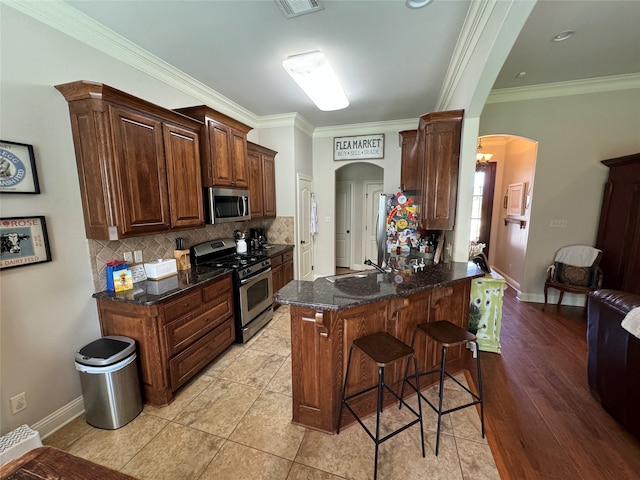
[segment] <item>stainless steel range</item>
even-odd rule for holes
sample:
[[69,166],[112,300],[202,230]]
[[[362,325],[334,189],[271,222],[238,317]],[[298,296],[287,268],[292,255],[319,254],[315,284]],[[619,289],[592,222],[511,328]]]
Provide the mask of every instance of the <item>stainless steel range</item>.
[[218,239],[196,245],[191,248],[191,262],[196,266],[208,266],[229,268],[233,269],[233,274],[236,332],[236,343],[245,343],[273,318],[273,308],[272,304],[273,290],[271,264],[269,257],[264,255],[242,254],[237,254],[235,241],[231,239]]

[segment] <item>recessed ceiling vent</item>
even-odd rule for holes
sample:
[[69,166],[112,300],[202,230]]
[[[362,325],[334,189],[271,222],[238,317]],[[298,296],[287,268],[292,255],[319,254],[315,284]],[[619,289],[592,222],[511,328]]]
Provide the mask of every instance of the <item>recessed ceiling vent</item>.
[[320,4],[318,0],[274,0],[280,8],[286,18],[291,18],[321,10],[325,8]]

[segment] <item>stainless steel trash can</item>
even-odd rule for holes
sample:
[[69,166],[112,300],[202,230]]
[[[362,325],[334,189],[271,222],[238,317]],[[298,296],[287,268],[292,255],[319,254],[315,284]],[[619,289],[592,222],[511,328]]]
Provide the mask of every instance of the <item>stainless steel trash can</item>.
[[87,423],[98,428],[107,429],[116,429],[125,425],[135,418],[142,410],[142,404],[138,372],[135,340],[121,336],[106,336],[94,341],[77,351],[75,355],[75,364],[80,376],[82,390]]

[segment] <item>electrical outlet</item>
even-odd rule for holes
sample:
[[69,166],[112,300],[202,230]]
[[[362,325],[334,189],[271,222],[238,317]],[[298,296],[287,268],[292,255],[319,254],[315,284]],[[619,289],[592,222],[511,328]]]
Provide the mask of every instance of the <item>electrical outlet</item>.
[[143,257],[141,249],[136,251],[134,251],[134,259],[135,263],[142,263],[143,261]]
[[331,217],[329,216],[325,216],[324,218],[324,222],[326,223],[330,223],[331,221]]
[[22,392],[22,393],[10,398],[11,410],[12,414],[16,414],[21,411],[27,408],[26,392]]
[[124,261],[128,263],[132,263],[133,261],[133,257],[132,252],[128,251],[130,252],[124,252],[123,258],[124,256]]

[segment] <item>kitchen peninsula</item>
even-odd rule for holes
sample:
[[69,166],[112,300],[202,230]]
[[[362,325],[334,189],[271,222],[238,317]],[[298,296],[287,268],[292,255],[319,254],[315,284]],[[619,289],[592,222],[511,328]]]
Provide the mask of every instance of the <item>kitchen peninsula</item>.
[[[415,273],[409,270],[380,273],[373,270],[317,279],[313,281],[293,281],[284,286],[275,297],[275,303],[290,305],[292,364],[293,423],[334,434],[338,424],[338,416],[348,351],[354,339],[376,332],[386,331],[409,345],[417,323],[446,319],[466,329],[468,320],[471,280],[484,274],[472,263],[453,262],[429,266]],[[352,372],[346,392],[351,392],[375,385],[377,381],[377,367],[354,351]],[[415,346],[420,370],[438,368],[440,352],[435,349],[431,340],[419,336]],[[454,372],[463,368],[465,351],[462,346],[448,349],[447,358],[448,371]],[[354,401],[356,411],[365,415],[375,412],[375,391]],[[394,365],[386,370],[385,382],[396,389],[404,372],[404,365]],[[345,412],[344,424],[354,423],[353,417]],[[390,405],[393,401],[390,395],[385,400],[385,405]]]

